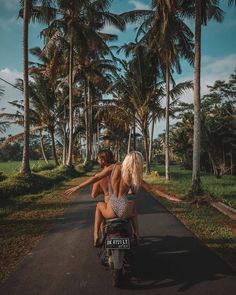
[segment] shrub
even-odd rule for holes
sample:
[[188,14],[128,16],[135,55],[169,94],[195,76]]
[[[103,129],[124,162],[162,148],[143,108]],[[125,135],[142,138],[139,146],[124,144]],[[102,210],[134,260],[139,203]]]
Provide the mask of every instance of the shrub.
[[53,163],[47,163],[37,162],[35,163],[34,163],[31,169],[34,172],[38,172],[46,170],[51,170],[55,168],[55,164]]
[[92,160],[88,160],[90,161],[85,161],[87,162],[83,165],[85,170],[87,171],[92,169],[95,164],[96,166],[97,162],[98,161]]
[[2,181],[8,178],[7,177],[7,176],[2,173],[4,172],[0,171],[0,181]]
[[48,189],[61,182],[69,179],[81,176],[85,171],[85,169],[78,171],[74,168],[69,168],[65,166],[60,166],[52,170],[46,170],[39,173],[32,173],[32,175],[27,177],[21,174],[17,174],[9,177],[1,182],[0,183],[0,193],[1,199],[14,197],[25,194],[36,193]]

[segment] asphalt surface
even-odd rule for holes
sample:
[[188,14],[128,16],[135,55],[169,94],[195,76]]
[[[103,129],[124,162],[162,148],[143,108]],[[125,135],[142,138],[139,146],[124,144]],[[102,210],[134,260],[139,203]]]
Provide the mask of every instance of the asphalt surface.
[[214,253],[206,247],[153,197],[143,189],[134,197],[139,215],[140,233],[142,239],[141,244],[134,252],[135,256],[129,273],[120,289],[113,288],[111,282],[111,272],[101,265],[98,256],[98,250],[92,247],[92,236],[94,213],[96,202],[90,198],[88,189],[81,192],[65,212],[64,216],[58,219],[55,225],[43,238],[31,253],[27,255],[18,268],[0,288],[0,295],[47,295],[108,294],[156,294],[163,295],[172,294],[221,295],[231,295],[236,294],[236,276],[232,269]]

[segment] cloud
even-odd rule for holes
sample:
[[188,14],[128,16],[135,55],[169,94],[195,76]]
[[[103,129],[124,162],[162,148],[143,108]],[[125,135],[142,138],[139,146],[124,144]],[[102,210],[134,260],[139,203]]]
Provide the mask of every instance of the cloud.
[[146,10],[150,9],[150,6],[147,4],[142,3],[141,1],[135,0],[129,0],[129,3],[133,5],[134,7],[134,9],[139,10]]
[[[21,100],[23,96],[22,95],[21,91],[20,91],[12,86],[9,85],[1,80],[0,79],[0,84],[4,89],[4,95],[0,97],[0,112],[7,112],[14,113],[15,109],[7,102],[10,101],[17,100]],[[0,78],[2,78],[10,83],[14,84],[15,83],[17,78],[21,78],[23,77],[23,73],[16,70],[17,69],[2,68],[4,69],[0,69]],[[9,134],[15,134],[22,131],[22,128],[18,126],[12,126],[12,127],[8,129],[6,133]],[[6,109],[4,110],[1,109]]]
[[216,80],[228,80],[231,73],[232,74],[233,73],[235,68],[236,68],[236,54],[232,54],[219,58],[215,58],[207,56],[206,55],[203,59],[202,65],[202,78],[201,85],[202,95],[203,95],[209,92],[208,91],[207,85],[213,85]]
[[[201,82],[201,95],[205,95],[205,94],[209,93],[209,88],[208,90],[207,85],[213,85],[216,80],[228,80],[231,73],[233,73],[236,66],[236,54],[232,54],[222,57],[202,56]],[[165,123],[163,119],[158,122],[157,121],[155,130],[154,137],[156,137],[165,130]],[[181,96],[181,100],[188,103],[192,103],[194,94],[193,95],[193,90],[188,90],[185,94]],[[192,80],[194,79],[193,72],[192,68],[192,75],[185,75],[180,78],[176,79],[176,84],[184,81]],[[175,124],[177,120],[173,119],[170,119],[170,124]]]
[[0,69],[0,78],[2,78],[10,82],[11,83],[15,83],[15,81],[17,78],[21,78],[23,77],[23,73],[16,70],[16,69],[2,68],[4,69]]
[[[209,91],[206,85],[213,85],[216,80],[228,80],[231,73],[232,74],[233,73],[236,67],[236,54],[232,54],[222,57],[202,56],[201,82],[201,95],[206,95]],[[181,99],[182,100],[186,102],[192,102],[193,100],[193,91],[189,91],[189,92],[182,96]],[[194,79],[193,72],[193,68],[192,71],[192,75],[183,76],[175,81],[178,83],[183,81],[192,80]]]
[[236,65],[236,54],[232,54],[219,58],[215,58],[207,56],[206,55],[203,59],[204,64],[203,67],[203,75],[207,75],[207,74],[223,77],[233,71]]
[[[0,79],[0,84],[3,88],[4,90],[4,94],[0,99],[0,109],[5,108],[8,110],[6,111],[12,111],[12,109],[8,103],[8,101],[22,99],[22,93],[17,89],[1,80]],[[1,78],[12,84],[15,84],[16,80],[16,79],[21,78],[23,77],[23,73],[18,71],[15,69],[12,70],[8,68],[2,68],[4,69],[0,69],[0,78]]]

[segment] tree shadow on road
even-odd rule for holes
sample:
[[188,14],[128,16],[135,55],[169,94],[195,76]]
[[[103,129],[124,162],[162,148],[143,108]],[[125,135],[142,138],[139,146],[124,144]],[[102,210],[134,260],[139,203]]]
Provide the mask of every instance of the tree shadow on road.
[[159,236],[146,236],[141,240],[141,245],[134,250],[134,260],[131,264],[130,272],[126,277],[123,287],[125,289],[134,289],[138,290],[167,288],[176,286],[178,292],[185,291],[198,284],[205,281],[210,281],[219,280],[229,275],[235,275],[233,270],[215,254],[193,237],[183,237],[165,236],[164,238]]

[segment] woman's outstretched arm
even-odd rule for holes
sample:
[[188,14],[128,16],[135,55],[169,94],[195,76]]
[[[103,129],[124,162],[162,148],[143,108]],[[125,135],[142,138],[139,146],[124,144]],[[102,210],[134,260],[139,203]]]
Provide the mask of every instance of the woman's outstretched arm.
[[95,183],[94,182],[92,189],[91,196],[92,198],[96,198],[99,194],[103,192],[100,185],[100,181],[99,181]]
[[77,186],[74,187],[65,191],[65,194],[69,196],[76,192],[82,188],[83,188],[93,183],[95,183],[100,180],[109,175],[110,175],[113,167],[113,165],[110,165],[102,170],[102,171],[98,173],[94,176],[88,179]]

